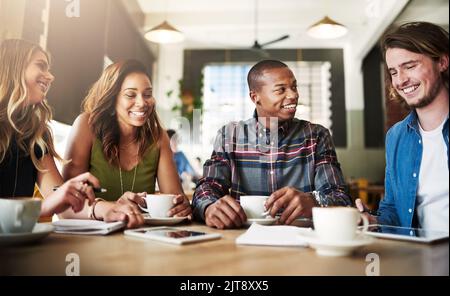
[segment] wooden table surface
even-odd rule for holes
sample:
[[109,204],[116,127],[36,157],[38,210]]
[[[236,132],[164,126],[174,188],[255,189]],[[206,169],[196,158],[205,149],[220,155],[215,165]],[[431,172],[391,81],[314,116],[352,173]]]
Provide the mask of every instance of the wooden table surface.
[[217,240],[181,246],[168,244],[125,236],[121,231],[107,236],[88,236],[52,234],[40,242],[29,245],[0,247],[0,275],[65,275],[68,264],[65,257],[71,253],[78,254],[80,261],[80,275],[87,275],[365,275],[367,266],[371,262],[366,262],[367,253],[376,253],[380,260],[380,275],[449,275],[449,240],[429,245],[425,244],[377,239],[374,244],[359,249],[350,257],[319,257],[313,249],[300,247],[276,247],[235,245],[235,239],[246,230],[218,230],[197,224],[177,226],[182,228],[221,233],[223,237]]

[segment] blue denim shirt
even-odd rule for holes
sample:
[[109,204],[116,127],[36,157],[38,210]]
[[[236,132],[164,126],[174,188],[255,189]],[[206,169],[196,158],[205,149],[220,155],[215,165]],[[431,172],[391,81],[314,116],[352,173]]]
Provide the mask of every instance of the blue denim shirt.
[[[388,132],[386,138],[386,161],[385,184],[385,198],[381,201],[378,213],[378,222],[381,224],[387,224],[408,227],[412,227],[415,211],[419,174],[421,164],[423,147],[422,146],[422,140],[419,129],[417,113],[413,110],[404,120],[394,125]],[[448,150],[449,140],[449,123],[447,118],[442,131],[447,148],[447,163],[449,164]]]

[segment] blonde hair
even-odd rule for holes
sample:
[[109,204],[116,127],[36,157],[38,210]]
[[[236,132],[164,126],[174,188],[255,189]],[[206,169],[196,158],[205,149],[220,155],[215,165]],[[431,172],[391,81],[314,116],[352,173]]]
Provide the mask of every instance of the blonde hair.
[[61,161],[61,158],[54,149],[53,138],[51,131],[48,125],[52,117],[51,109],[45,100],[37,104],[28,104],[28,93],[25,81],[25,72],[28,65],[30,64],[32,56],[37,52],[42,52],[50,62],[49,54],[36,44],[27,41],[16,39],[9,39],[1,42],[0,47],[0,155],[0,163],[4,160],[12,142],[14,139],[18,148],[30,156],[35,167],[40,171],[45,170],[40,165],[36,153],[36,148],[40,149],[42,153],[42,158],[47,153]]
[[[90,89],[82,104],[83,111],[89,113],[89,124],[95,136],[101,141],[103,154],[110,164],[119,166],[119,151],[120,131],[116,114],[116,102],[123,82],[128,75],[134,73],[142,73],[149,76],[143,64],[136,60],[130,59],[117,62],[107,67],[99,78]],[[138,128],[135,138],[139,146],[139,150],[138,155],[142,158],[146,150],[151,146],[158,143],[162,134],[162,127],[155,109],[154,108],[147,121],[143,126]]]

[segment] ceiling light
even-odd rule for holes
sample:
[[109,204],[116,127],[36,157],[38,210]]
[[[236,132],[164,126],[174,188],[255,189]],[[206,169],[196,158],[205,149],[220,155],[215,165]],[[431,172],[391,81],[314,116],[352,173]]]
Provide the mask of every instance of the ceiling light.
[[349,30],[343,25],[333,20],[326,15],[323,19],[309,27],[308,32],[307,30],[308,35],[314,38],[321,39],[332,39],[341,37],[345,35]]
[[164,21],[164,22],[146,32],[144,36],[148,40],[153,42],[165,44],[168,43],[173,43],[182,42],[184,39],[184,35],[166,21]]

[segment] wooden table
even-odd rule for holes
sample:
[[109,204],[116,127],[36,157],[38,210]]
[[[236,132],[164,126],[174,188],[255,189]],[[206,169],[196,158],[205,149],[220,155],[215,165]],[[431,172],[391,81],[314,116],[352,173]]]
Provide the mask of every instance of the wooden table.
[[370,253],[376,253],[380,259],[380,275],[449,275],[449,240],[431,245],[378,239],[372,244],[356,251],[352,256],[331,258],[317,256],[314,250],[309,248],[293,247],[244,246],[235,244],[235,238],[246,230],[218,230],[193,224],[178,227],[205,231],[222,233],[223,239],[182,246],[167,244],[125,236],[121,232],[105,236],[83,236],[52,234],[39,243],[26,246],[0,247],[0,275],[65,275],[68,264],[65,257],[72,252],[80,257],[80,275],[87,275],[365,275],[368,264],[365,257]]

